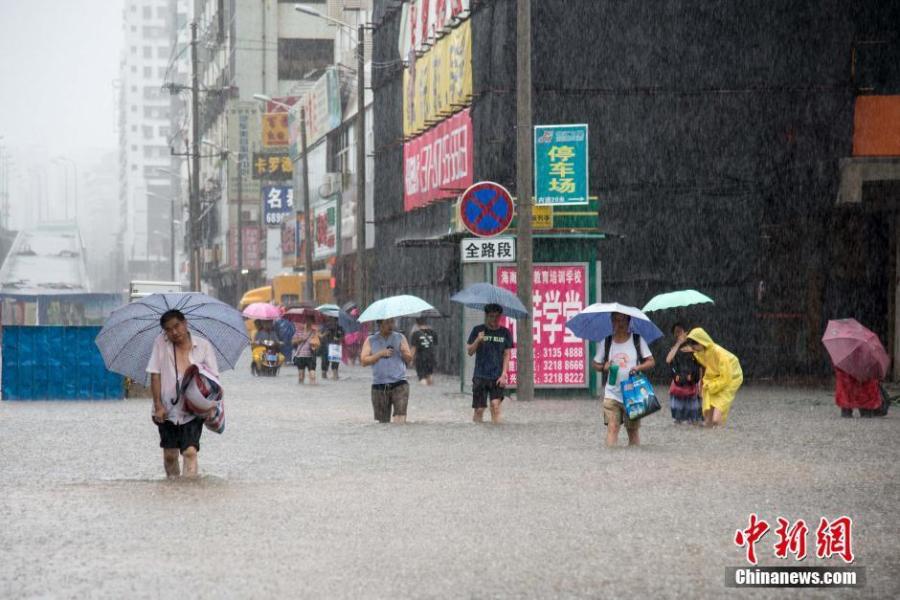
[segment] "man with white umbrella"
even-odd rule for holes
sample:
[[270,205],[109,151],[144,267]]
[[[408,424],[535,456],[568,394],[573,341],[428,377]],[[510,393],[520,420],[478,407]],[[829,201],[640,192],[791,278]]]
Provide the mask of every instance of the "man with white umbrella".
[[409,394],[409,387],[406,376],[407,367],[412,361],[412,353],[405,336],[394,330],[394,318],[386,318],[375,321],[379,331],[366,339],[361,350],[360,361],[362,366],[373,366],[373,380],[371,396],[375,419],[382,423],[391,422],[392,411],[394,423],[406,423]]
[[614,333],[602,342],[592,364],[594,369],[605,374],[606,382],[603,392],[603,406],[604,422],[607,426],[606,446],[611,447],[616,445],[620,428],[623,423],[626,429],[630,446],[638,446],[640,441],[639,434],[640,420],[628,420],[625,412],[621,388],[621,382],[634,373],[651,370],[656,364],[647,343],[639,334],[629,332],[631,317],[623,313],[613,312],[610,316]]

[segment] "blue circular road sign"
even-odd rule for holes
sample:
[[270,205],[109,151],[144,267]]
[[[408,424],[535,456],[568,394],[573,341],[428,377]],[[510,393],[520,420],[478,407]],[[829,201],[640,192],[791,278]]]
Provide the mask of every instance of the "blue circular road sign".
[[484,237],[498,235],[507,229],[511,222],[514,214],[513,202],[510,193],[502,186],[493,182],[484,181],[473,184],[461,195],[459,205],[459,214],[461,223],[474,235]]

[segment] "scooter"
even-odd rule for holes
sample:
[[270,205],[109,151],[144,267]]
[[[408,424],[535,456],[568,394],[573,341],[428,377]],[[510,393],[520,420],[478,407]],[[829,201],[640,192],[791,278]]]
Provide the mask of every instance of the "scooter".
[[275,340],[266,339],[253,346],[252,352],[251,373],[255,376],[277,376],[278,373],[285,360],[284,356],[279,350],[279,343]]

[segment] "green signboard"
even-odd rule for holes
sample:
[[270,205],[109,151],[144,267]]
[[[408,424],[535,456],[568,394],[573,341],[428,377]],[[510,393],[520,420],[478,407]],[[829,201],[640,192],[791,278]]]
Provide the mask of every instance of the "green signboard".
[[537,205],[581,205],[589,203],[588,176],[588,124],[578,125],[540,125],[534,127],[534,160],[535,196]]

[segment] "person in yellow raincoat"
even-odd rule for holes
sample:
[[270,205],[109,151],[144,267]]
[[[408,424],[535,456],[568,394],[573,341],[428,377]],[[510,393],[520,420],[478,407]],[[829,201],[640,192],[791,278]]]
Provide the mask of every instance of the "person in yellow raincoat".
[[743,373],[737,357],[719,345],[715,344],[707,332],[701,328],[693,328],[688,335],[688,347],[696,359],[704,369],[701,385],[702,410],[706,426],[717,426],[726,424],[729,411],[737,391],[743,383]]

